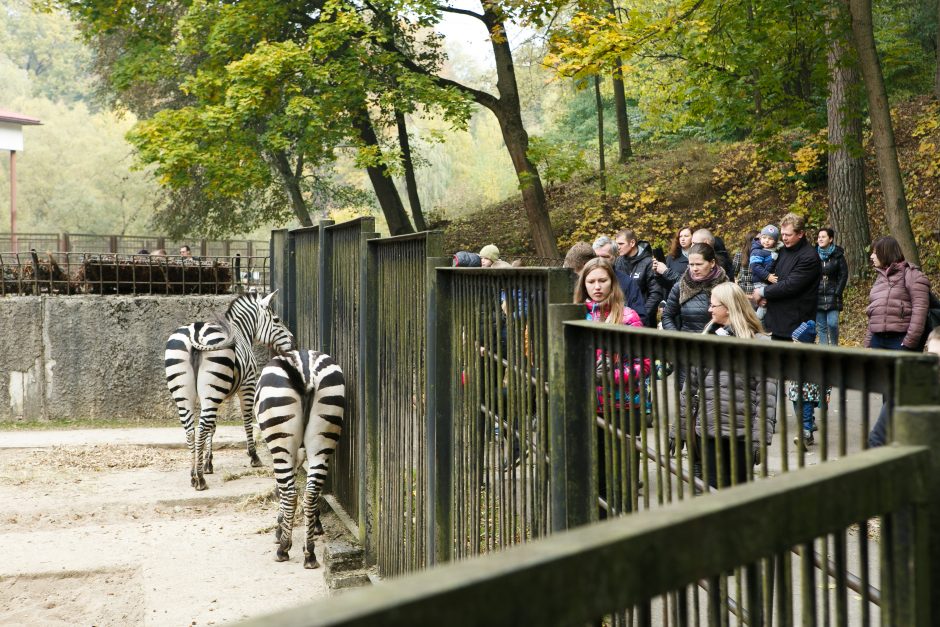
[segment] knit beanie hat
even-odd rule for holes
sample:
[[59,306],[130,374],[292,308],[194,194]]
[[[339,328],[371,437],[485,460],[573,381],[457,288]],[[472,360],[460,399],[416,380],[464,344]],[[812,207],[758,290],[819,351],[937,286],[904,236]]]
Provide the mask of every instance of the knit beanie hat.
[[798,342],[807,343],[814,343],[816,338],[816,325],[813,320],[809,320],[802,323],[792,332],[792,339]]
[[493,244],[485,245],[479,252],[480,257],[488,259],[495,262],[499,259],[500,255],[499,249]]
[[774,239],[774,241],[779,241],[780,237],[780,231],[777,225],[769,224],[760,231],[760,236],[768,236]]

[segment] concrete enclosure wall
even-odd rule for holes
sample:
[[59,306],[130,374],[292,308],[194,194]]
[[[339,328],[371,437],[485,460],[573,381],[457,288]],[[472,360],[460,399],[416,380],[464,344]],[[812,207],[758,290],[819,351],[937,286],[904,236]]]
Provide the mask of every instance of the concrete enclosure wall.
[[[171,332],[183,324],[199,320],[209,320],[225,311],[233,296],[140,297],[102,296],[31,296],[0,298],[0,421],[49,420],[98,420],[177,421],[177,413],[166,385],[163,365],[165,343]],[[223,406],[222,417],[238,416],[238,401],[233,398]]]

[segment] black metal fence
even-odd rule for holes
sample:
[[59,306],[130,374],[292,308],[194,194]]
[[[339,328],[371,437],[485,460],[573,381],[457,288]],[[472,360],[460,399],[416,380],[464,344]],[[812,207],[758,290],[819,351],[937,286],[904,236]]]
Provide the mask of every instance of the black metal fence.
[[268,257],[245,257],[238,254],[231,257],[200,257],[75,253],[39,254],[33,251],[29,253],[0,253],[0,296],[40,295],[111,294],[141,295],[164,294],[225,294],[251,289],[266,290],[271,278]]
[[[676,333],[584,322],[584,305],[570,304],[573,272],[560,269],[451,269],[431,245],[412,250],[409,239],[374,240],[367,223],[320,227],[318,316],[341,316],[348,324],[320,321],[322,349],[358,357],[361,369],[346,371],[359,382],[345,446],[332,472],[335,481],[359,483],[336,491],[337,500],[358,520],[369,558],[387,575],[502,549],[606,518],[661,509],[694,496],[720,494],[722,488],[758,480],[768,485],[793,470],[855,456],[867,448],[867,433],[881,412],[890,418],[892,406],[940,403],[936,357],[916,354],[813,346]],[[741,623],[755,611],[786,616],[798,599],[813,597],[813,612],[865,622],[885,610],[884,561],[871,559],[887,547],[877,534],[893,533],[891,517],[863,518],[805,537],[721,578],[706,572],[688,587],[611,614],[611,624],[644,623],[652,611],[667,625],[726,614]],[[423,289],[428,309],[423,324],[420,316]],[[845,590],[853,590],[857,603],[845,603]],[[297,324],[314,313],[296,310]],[[356,402],[368,418],[363,432]],[[806,424],[803,407],[817,405]],[[807,517],[821,504],[807,500]],[[430,270],[419,277],[422,254]],[[428,345],[420,347],[422,323]]]
[[441,251],[440,234],[436,232],[367,240],[362,271],[362,372],[361,407],[365,420],[368,451],[365,458],[367,495],[362,502],[370,533],[366,534],[368,552],[386,577],[424,568],[431,563],[429,530],[434,508],[428,478],[433,472],[431,438],[426,412],[428,347],[427,334],[428,298],[428,266],[448,262],[439,256]]

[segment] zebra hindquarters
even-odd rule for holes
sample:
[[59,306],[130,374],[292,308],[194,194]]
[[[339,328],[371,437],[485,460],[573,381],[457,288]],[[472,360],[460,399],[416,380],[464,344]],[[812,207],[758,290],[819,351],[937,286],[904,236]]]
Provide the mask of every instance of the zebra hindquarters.
[[262,437],[271,453],[279,500],[279,509],[275,534],[278,547],[276,555],[276,561],[287,561],[292,543],[292,531],[297,502],[296,469],[298,454],[303,437],[303,404],[302,391],[298,389],[283,361],[275,358],[265,366],[259,378],[254,407]]
[[343,418],[345,406],[345,384],[342,370],[327,356],[325,360],[317,364],[315,387],[310,405],[304,439],[304,443],[308,459],[306,486],[304,496],[304,511],[306,520],[305,551],[304,568],[315,568],[319,566],[314,552],[315,546],[314,536],[323,534],[323,529],[320,519],[320,498],[329,468],[329,460],[335,450],[342,432]]

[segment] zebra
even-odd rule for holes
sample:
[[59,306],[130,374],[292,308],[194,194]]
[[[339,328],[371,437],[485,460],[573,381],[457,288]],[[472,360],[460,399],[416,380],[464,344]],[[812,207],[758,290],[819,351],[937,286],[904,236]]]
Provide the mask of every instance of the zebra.
[[319,566],[314,553],[314,536],[324,533],[320,518],[319,498],[328,470],[329,460],[341,435],[345,405],[345,379],[342,370],[329,355],[314,350],[302,350],[283,354],[274,358],[262,369],[255,401],[255,411],[262,437],[271,452],[279,500],[279,511],[275,531],[277,546],[276,561],[287,561],[292,543],[292,530],[297,501],[296,474],[303,460],[301,447],[305,448],[307,460],[307,477],[303,500],[303,509],[307,523],[304,548],[304,567],[312,569]]
[[[264,298],[252,293],[239,296],[232,301],[224,315],[215,322],[196,322],[176,329],[167,340],[165,354],[166,382],[177,408],[191,456],[191,486],[200,491],[208,488],[203,475],[212,473],[212,439],[215,431],[218,408],[223,401],[237,393],[240,401],[251,467],[261,467],[261,462],[256,452],[253,434],[252,414],[257,376],[257,368],[253,352],[253,344],[267,345],[279,353],[293,349],[293,336],[269,307],[276,290]],[[200,408],[198,430],[195,421],[195,406],[198,400]]]

